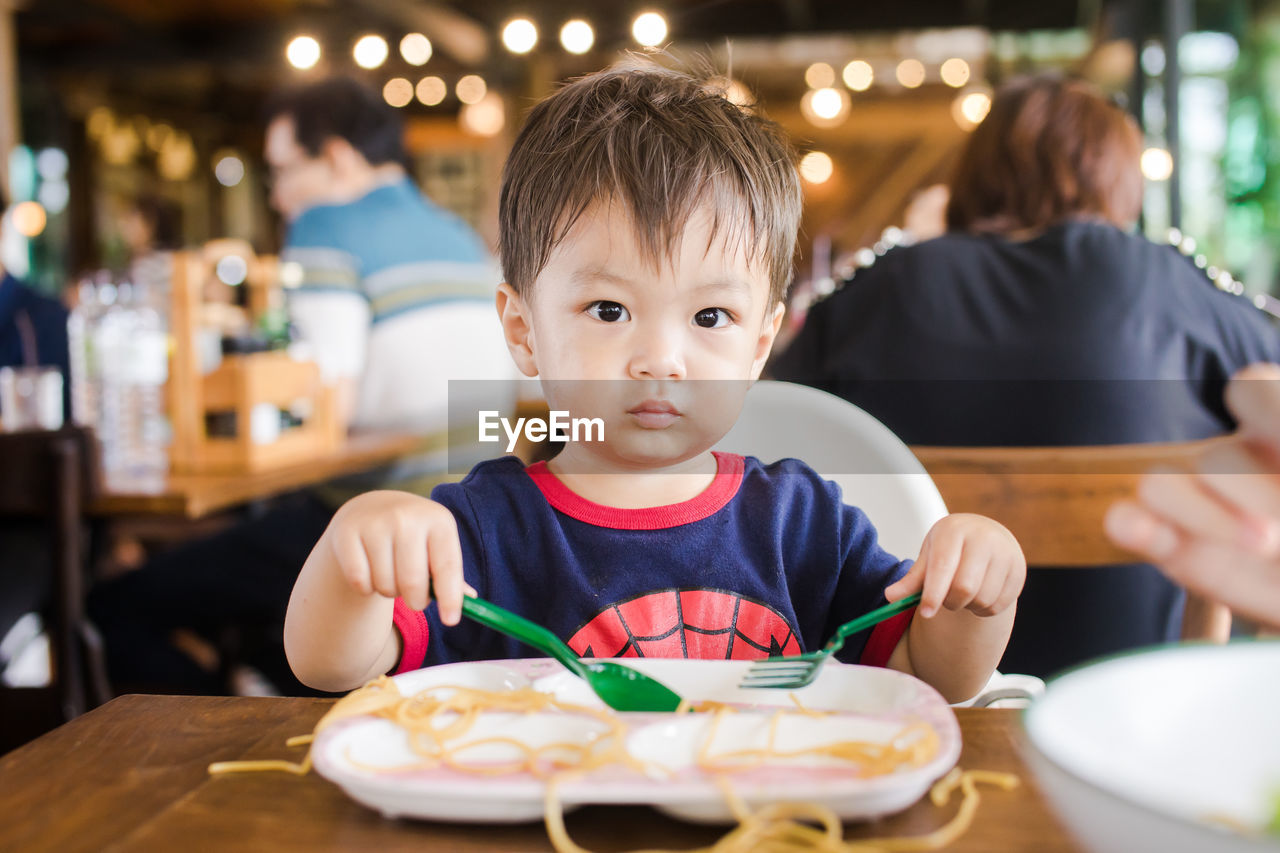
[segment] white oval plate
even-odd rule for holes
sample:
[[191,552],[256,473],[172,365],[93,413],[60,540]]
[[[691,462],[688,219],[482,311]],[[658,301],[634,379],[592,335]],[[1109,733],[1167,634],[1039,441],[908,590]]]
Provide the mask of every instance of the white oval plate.
[[[821,803],[848,821],[868,819],[906,809],[957,761],[962,743],[954,713],[937,692],[913,677],[887,669],[827,663],[816,681],[799,691],[743,690],[737,686],[751,662],[628,658],[625,663],[655,677],[689,700],[730,702],[748,712],[726,717],[715,739],[716,751],[764,746],[770,710],[795,707],[792,695],[808,709],[837,712],[830,718],[785,717],[778,729],[776,748],[791,750],[842,740],[887,740],[913,721],[929,723],[939,736],[939,751],[926,765],[864,780],[822,759],[793,759],[732,776],[734,790],[751,806],[782,801]],[[339,723],[320,733],[311,751],[316,770],[356,800],[391,817],[411,817],[453,822],[525,822],[543,818],[545,782],[526,773],[477,774],[446,769],[395,770],[418,761],[402,729],[387,721],[366,716]],[[606,767],[559,787],[565,810],[584,804],[648,804],[681,819],[725,824],[734,820],[713,777],[695,767],[693,749],[703,739],[710,719],[662,714],[621,714],[629,729],[627,746],[633,755],[667,770],[644,775],[619,767]],[[395,677],[400,692],[409,696],[428,687],[450,684],[495,689],[531,686],[567,702],[601,706],[590,689],[552,660],[534,659],[444,665]],[[558,741],[586,743],[604,732],[604,725],[580,714],[484,714],[468,739],[501,733],[533,745]],[[501,763],[515,754],[484,746],[465,755],[468,761]]]

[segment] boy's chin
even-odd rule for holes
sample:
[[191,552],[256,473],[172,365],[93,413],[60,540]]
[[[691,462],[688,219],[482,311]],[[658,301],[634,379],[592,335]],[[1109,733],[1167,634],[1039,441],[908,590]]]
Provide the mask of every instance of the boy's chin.
[[641,436],[627,436],[620,440],[612,441],[607,449],[594,449],[581,455],[575,454],[566,456],[564,460],[568,464],[567,471],[573,473],[595,473],[591,468],[602,463],[612,468],[632,468],[637,474],[679,466],[708,452],[715,442],[681,440],[676,435],[652,434]]

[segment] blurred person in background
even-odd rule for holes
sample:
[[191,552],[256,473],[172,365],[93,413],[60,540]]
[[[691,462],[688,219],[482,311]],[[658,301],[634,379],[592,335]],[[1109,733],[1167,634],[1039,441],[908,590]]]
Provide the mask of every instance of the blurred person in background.
[[1280,632],[1280,364],[1257,364],[1240,371],[1231,381],[1226,392],[1227,404],[1238,422],[1242,442],[1211,450],[1201,459],[1196,472],[1154,472],[1144,478],[1134,499],[1116,503],[1105,519],[1107,533],[1114,543],[1147,556],[1179,585],[1226,604],[1232,611]]
[[[4,268],[0,260],[0,367],[57,366],[63,376],[64,418],[69,412],[70,380],[67,323],[68,311],[61,301],[39,294]],[[6,230],[12,227],[9,220],[7,200],[0,191],[0,227]]]
[[[998,92],[988,116],[971,134],[950,185],[946,234],[915,245],[895,248],[811,308],[805,326],[771,368],[773,377],[809,384],[842,396],[875,415],[909,444],[968,446],[1081,445],[1192,440],[1222,433],[1234,425],[1221,396],[1229,376],[1252,361],[1280,359],[1280,333],[1248,300],[1220,291],[1185,255],[1132,232],[1142,204],[1141,134],[1131,117],[1083,81],[1043,76],[1013,82]],[[1091,569],[1036,567],[1029,574],[1002,670],[1043,676],[1095,656],[1178,637],[1184,594],[1152,565],[1141,564]]]
[[902,228],[909,237],[905,242],[915,243],[930,240],[946,233],[947,227],[946,213],[950,196],[950,191],[948,185],[939,183],[926,186],[913,194],[904,212]]
[[132,282],[154,290],[156,299],[167,298],[168,283],[172,275],[172,252],[182,248],[182,208],[173,201],[155,193],[146,193],[137,197],[128,205],[119,221],[120,235],[129,259],[129,277]]
[[[63,417],[70,411],[69,357],[67,325],[68,311],[61,302],[37,293],[0,265],[0,367],[57,366],[63,377]],[[6,638],[22,615],[41,610],[49,593],[50,571],[32,569],[34,564],[46,565],[50,559],[44,530],[28,521],[0,521],[0,639]],[[23,637],[4,644],[0,660],[0,670],[4,670],[20,651],[19,639],[32,640],[38,632],[33,626]],[[5,197],[0,192],[0,228],[10,228]],[[3,476],[3,460],[0,460],[0,476]],[[6,414],[0,409],[0,422]]]
[[182,214],[180,206],[171,200],[154,193],[147,193],[138,196],[127,206],[119,222],[120,236],[131,259],[137,259],[155,252],[173,251],[182,247]]
[[251,676],[237,691],[304,692],[289,671],[280,642],[284,615],[295,576],[339,505],[354,494],[378,488],[397,488],[425,495],[454,470],[464,472],[471,466],[448,443],[447,412],[449,379],[508,380],[514,400],[514,375],[493,303],[501,272],[478,236],[464,223],[423,196],[407,175],[400,115],[372,90],[349,78],[331,78],[278,93],[268,104],[264,156],[271,175],[271,201],[288,225],[280,263],[292,328],[337,394],[340,420],[351,431],[408,431],[424,436],[421,452],[383,469],[294,495],[265,514],[211,538],[163,553],[141,569],[97,588],[91,598],[91,614],[103,630],[112,678],[117,687],[202,693],[226,692],[221,675],[170,640],[176,630],[211,647],[232,635]]

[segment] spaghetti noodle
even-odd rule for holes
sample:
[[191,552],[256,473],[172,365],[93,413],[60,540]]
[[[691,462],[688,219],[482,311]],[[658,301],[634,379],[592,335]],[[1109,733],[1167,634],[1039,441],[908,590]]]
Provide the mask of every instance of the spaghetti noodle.
[[[440,767],[469,773],[502,774],[527,772],[546,780],[545,822],[549,838],[558,853],[589,853],[573,842],[565,828],[559,786],[606,765],[620,764],[642,773],[649,769],[625,749],[626,725],[611,711],[568,703],[529,688],[496,692],[458,686],[437,686],[405,697],[390,678],[382,677],[342,698],[320,719],[311,735],[289,739],[288,745],[310,744],[317,734],[342,719],[366,715],[388,719],[405,729],[417,761],[403,766],[375,768],[385,772]],[[739,825],[702,853],[875,853],[940,849],[968,830],[980,800],[977,783],[989,784],[1008,789],[1018,785],[1016,776],[955,768],[929,792],[934,805],[944,806],[957,788],[964,794],[957,814],[941,828],[922,836],[845,842],[840,818],[831,810],[815,804],[773,804],[752,812],[732,788],[725,775],[760,767],[770,759],[823,756],[856,765],[861,776],[879,776],[927,763],[937,752],[939,738],[930,725],[910,723],[887,742],[842,741],[799,750],[781,750],[776,747],[777,728],[786,711],[772,714],[765,747],[716,753],[712,747],[722,721],[733,709],[719,702],[679,709],[714,714],[710,729],[697,754],[698,767],[715,776]],[[482,712],[532,713],[554,711],[587,716],[602,725],[604,731],[583,743],[560,741],[535,747],[510,736],[485,737],[459,742],[474,726]],[[208,769],[214,775],[245,771],[278,770],[302,776],[311,768],[310,752],[300,763],[278,760],[217,762]],[[514,749],[517,757],[500,762],[465,762],[460,756],[482,746],[502,745]],[[801,715],[822,717],[824,713],[807,709],[792,697]]]

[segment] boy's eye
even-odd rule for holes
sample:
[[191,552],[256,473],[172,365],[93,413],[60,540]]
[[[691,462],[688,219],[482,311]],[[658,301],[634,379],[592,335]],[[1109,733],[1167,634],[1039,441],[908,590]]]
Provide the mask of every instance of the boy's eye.
[[606,323],[620,322],[629,319],[629,313],[624,306],[616,302],[603,300],[591,303],[585,311],[590,315]]
[[732,320],[729,312],[722,308],[706,308],[697,312],[694,317],[695,324],[704,328],[718,328],[727,325]]

